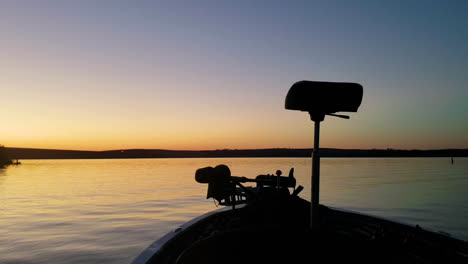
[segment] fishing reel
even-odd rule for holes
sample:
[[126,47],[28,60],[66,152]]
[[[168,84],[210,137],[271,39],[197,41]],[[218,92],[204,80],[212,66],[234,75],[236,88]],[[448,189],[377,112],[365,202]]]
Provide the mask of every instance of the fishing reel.
[[[304,188],[300,185],[296,190],[296,180],[294,177],[294,170],[292,167],[288,176],[281,176],[282,172],[278,170],[275,175],[271,174],[263,175],[259,175],[254,179],[236,176],[231,176],[231,172],[227,165],[219,165],[215,167],[207,167],[198,169],[195,174],[195,180],[199,183],[208,183],[207,199],[212,198],[222,205],[233,205],[245,203],[257,199],[267,193],[279,194],[279,193],[296,196]],[[257,184],[255,187],[245,187],[242,183],[252,182]],[[293,190],[291,194],[287,188],[292,188]]]

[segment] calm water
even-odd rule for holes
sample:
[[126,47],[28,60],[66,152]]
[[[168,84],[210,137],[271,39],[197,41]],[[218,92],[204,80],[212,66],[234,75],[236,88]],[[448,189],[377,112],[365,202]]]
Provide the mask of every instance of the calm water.
[[[309,199],[310,159],[296,158],[275,158],[231,159],[147,159],[125,160],[24,160],[22,165],[0,169],[0,263],[128,263],[154,240],[199,214],[215,209],[214,201],[205,199],[207,185],[196,184],[193,177],[196,168],[226,163],[230,167],[233,175],[253,177],[259,174],[272,173],[281,168],[286,175],[290,167],[294,167],[299,184],[306,186],[301,196]],[[468,188],[468,158],[456,158],[453,166],[448,158],[330,159],[322,159],[321,202],[326,205],[344,208],[381,216],[436,230],[442,230],[463,239],[468,240],[468,209],[466,192]]]

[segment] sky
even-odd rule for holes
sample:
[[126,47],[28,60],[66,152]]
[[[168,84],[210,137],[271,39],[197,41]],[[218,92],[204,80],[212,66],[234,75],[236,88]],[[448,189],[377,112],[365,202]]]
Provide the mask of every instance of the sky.
[[159,1],[7,1],[0,1],[0,144],[11,147],[93,150],[144,148],[188,150],[274,148],[313,148],[313,124],[306,112],[284,110],[284,99],[291,84],[301,80],[356,82],[364,86],[363,101],[357,113],[352,113],[349,120],[327,117],[321,125],[321,148],[383,148],[416,149],[468,148],[468,88],[468,34],[467,1]]

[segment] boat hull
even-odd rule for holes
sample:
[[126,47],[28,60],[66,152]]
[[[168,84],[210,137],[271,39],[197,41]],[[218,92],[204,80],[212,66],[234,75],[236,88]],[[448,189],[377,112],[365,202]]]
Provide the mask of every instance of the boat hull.
[[363,263],[468,263],[468,243],[445,235],[425,230],[417,226],[411,226],[375,217],[330,208],[324,206],[320,206],[320,230],[312,233],[309,228],[310,210],[310,203],[298,197],[271,198],[243,206],[238,206],[234,209],[227,207],[201,216],[188,222],[155,242],[135,260],[133,264],[146,263],[252,263],[281,262],[290,263],[308,260],[333,262],[356,261]]

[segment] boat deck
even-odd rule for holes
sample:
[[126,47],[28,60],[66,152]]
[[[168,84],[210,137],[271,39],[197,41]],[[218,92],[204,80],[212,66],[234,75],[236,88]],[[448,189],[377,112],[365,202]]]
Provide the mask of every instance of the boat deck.
[[308,263],[320,260],[329,262],[354,261],[358,263],[468,263],[468,243],[445,235],[426,231],[418,227],[409,226],[370,216],[336,210],[324,206],[320,206],[320,231],[314,232],[309,231],[310,203],[297,197],[264,200],[244,207],[213,214],[196,222],[188,228],[180,231],[153,255],[147,263],[275,263]]

